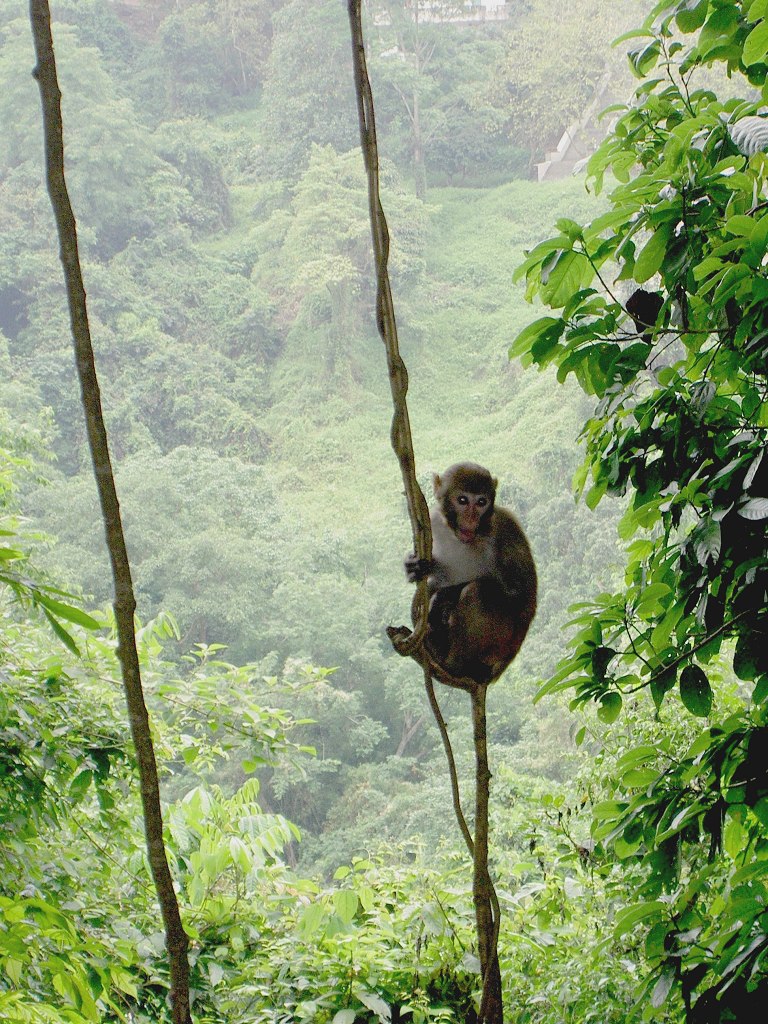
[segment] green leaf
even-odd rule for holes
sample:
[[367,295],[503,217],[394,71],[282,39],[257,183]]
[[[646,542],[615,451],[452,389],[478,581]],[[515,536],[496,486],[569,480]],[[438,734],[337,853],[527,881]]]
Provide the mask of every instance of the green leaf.
[[650,43],[643,47],[628,53],[628,57],[632,71],[639,78],[643,78],[655,66],[661,51],[660,41],[654,38]]
[[729,812],[725,826],[723,830],[723,849],[730,858],[735,861],[739,859],[748,843],[749,836],[742,823],[740,814],[733,813]]
[[303,938],[309,938],[317,932],[325,922],[326,916],[326,912],[323,904],[319,902],[315,902],[305,907],[302,912],[299,922],[299,931]]
[[657,1009],[664,1004],[676,979],[677,971],[674,962],[668,962],[662,971],[654,987],[651,997],[651,1005]]
[[665,904],[660,901],[650,901],[641,903],[627,908],[617,913],[615,922],[614,935],[616,939],[634,930],[635,926],[642,921],[646,921],[650,918],[659,918],[664,913]]
[[719,523],[713,519],[706,519],[692,533],[693,546],[696,557],[700,565],[705,565],[709,561],[716,563],[720,557],[721,545],[721,528]]
[[676,20],[679,27],[682,32],[688,34],[697,31],[705,22],[708,5],[708,0],[687,0],[684,10],[678,10],[676,14]]
[[613,691],[603,695],[600,699],[600,705],[597,711],[598,718],[606,724],[611,724],[616,720],[622,710],[623,700],[621,694],[615,691]]
[[54,599],[45,594],[38,591],[35,596],[36,602],[42,605],[58,618],[61,618],[74,623],[92,631],[100,630],[101,626],[99,622],[82,610],[60,601]]
[[713,697],[708,678],[701,668],[695,665],[690,665],[685,667],[680,676],[680,694],[683,704],[690,713],[698,717],[706,717],[711,711]]
[[744,65],[748,67],[758,63],[764,63],[766,55],[768,52],[768,21],[761,21],[751,31],[744,42],[742,58]]
[[738,678],[745,681],[752,681],[756,679],[764,667],[768,667],[768,656],[765,651],[765,637],[758,638],[753,633],[739,635],[733,659],[733,669]]
[[553,307],[559,308],[565,305],[572,293],[585,286],[592,278],[594,273],[590,264],[584,254],[570,250],[561,250],[547,267],[546,271],[542,268],[541,281],[542,279],[541,294],[542,300]]
[[73,638],[64,628],[50,613],[46,608],[43,608],[43,612],[55,634],[68,649],[79,658],[80,652]]
[[351,1009],[344,1009],[337,1012],[332,1019],[332,1024],[354,1024],[357,1014],[355,1010]]
[[650,687],[652,698],[657,709],[661,706],[664,696],[675,686],[677,679],[676,672],[672,669],[661,672],[651,678]]
[[76,775],[70,784],[69,789],[70,795],[76,799],[81,797],[91,785],[93,781],[93,772],[89,769],[84,769]]
[[748,4],[748,10],[745,12],[747,21],[753,23],[762,18],[768,17],[768,0],[752,0],[751,4]]
[[636,259],[633,276],[638,283],[643,283],[647,281],[657,273],[661,267],[667,250],[667,246],[672,229],[666,225],[656,230],[644,247]]
[[342,890],[335,893],[333,897],[334,909],[341,920],[347,925],[352,922],[358,909],[359,901],[356,893],[349,890]]
[[747,520],[755,521],[768,518],[768,498],[762,497],[758,497],[749,499],[738,508],[738,514]]
[[367,990],[361,989],[355,991],[356,997],[370,1010],[379,1016],[379,1021],[383,1024],[388,1024],[391,1020],[391,1009],[387,1003],[377,995]]
[[509,354],[510,358],[516,358],[528,352],[536,342],[543,338],[556,343],[565,329],[565,323],[559,318],[545,316],[528,325],[517,336],[510,347]]
[[659,583],[652,583],[641,590],[639,598],[636,607],[636,611],[639,616],[644,619],[648,619],[659,613],[663,610],[662,599],[668,596],[671,592],[671,588],[665,583],[657,582]]

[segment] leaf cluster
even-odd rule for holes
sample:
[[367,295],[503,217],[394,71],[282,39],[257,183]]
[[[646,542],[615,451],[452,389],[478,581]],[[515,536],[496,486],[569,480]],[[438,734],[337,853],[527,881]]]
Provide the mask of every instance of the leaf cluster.
[[[764,461],[768,420],[768,218],[766,154],[754,144],[758,130],[734,131],[742,119],[759,117],[768,60],[768,4],[762,1],[681,0],[659,3],[632,38],[631,67],[642,81],[631,104],[617,109],[614,130],[588,163],[597,190],[611,180],[610,210],[586,225],[562,218],[556,234],[532,249],[516,274],[552,312],[524,328],[511,348],[525,363],[555,367],[559,381],[572,374],[596,405],[583,430],[586,458],[574,482],[591,509],[607,494],[627,499],[619,531],[628,548],[624,588],[576,609],[571,653],[539,694],[572,690],[574,706],[596,702],[603,723],[615,723],[629,695],[649,690],[657,711],[673,689],[689,713],[712,722],[688,751],[653,769],[654,750],[634,749],[617,789],[627,794],[597,809],[597,836],[612,840],[619,855],[641,859],[653,898],[666,894],[648,939],[659,967],[650,1003],[660,1006],[676,981],[694,1021],[720,1020],[717,1000],[748,998],[765,984],[760,862],[768,855],[764,802],[768,789],[757,758],[768,715],[768,468]],[[697,87],[697,72],[717,61],[743,80],[743,97],[721,101],[711,89]],[[723,671],[742,680],[739,708],[730,716],[716,705]],[[723,915],[715,930],[708,919],[713,912]],[[702,838],[710,860],[700,865]]]

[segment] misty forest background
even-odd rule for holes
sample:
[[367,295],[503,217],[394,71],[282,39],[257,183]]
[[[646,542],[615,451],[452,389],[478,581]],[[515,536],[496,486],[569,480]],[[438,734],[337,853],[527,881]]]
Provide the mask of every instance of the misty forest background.
[[[409,619],[411,593],[401,566],[411,540],[399,469],[389,443],[391,403],[383,350],[375,329],[371,247],[345,3],[313,0],[56,0],[51,7],[63,103],[68,181],[77,218],[96,358],[138,600],[141,653],[182,908],[191,935],[199,1020],[374,1022],[401,999],[395,1020],[469,1020],[474,981],[470,872],[453,815],[443,751],[415,665],[393,654],[383,628]],[[461,458],[481,462],[500,478],[499,500],[522,519],[538,562],[541,604],[525,648],[489,698],[493,870],[503,902],[502,971],[516,998],[512,1021],[632,1020],[645,951],[628,929],[615,940],[605,926],[626,903],[625,868],[591,863],[589,811],[628,744],[665,732],[682,742],[699,728],[677,703],[635,706],[608,728],[591,706],[569,712],[567,698],[532,699],[563,656],[570,606],[621,585],[620,498],[591,510],[572,496],[579,433],[594,404],[572,381],[521,368],[507,350],[534,314],[512,272],[559,216],[588,220],[605,208],[579,175],[538,179],[538,166],[584,113],[633,93],[623,49],[608,42],[642,20],[650,4],[604,0],[514,0],[493,18],[478,5],[435,3],[441,17],[414,18],[411,4],[382,0],[364,6],[382,160],[383,200],[393,240],[391,268],[420,483]],[[91,632],[66,616],[71,597],[47,606],[63,640],[39,607],[4,596],[0,668],[0,1006],[5,1020],[163,1020],[167,985],[157,915],[145,873],[140,819],[110,624],[111,581],[84,430],[52,214],[43,185],[40,110],[26,4],[0,0],[0,497],[12,564],[35,586],[61,587],[103,626]],[[472,791],[471,723],[462,693],[440,692],[466,790]],[[680,1006],[656,1000],[655,1020],[682,1020]]]

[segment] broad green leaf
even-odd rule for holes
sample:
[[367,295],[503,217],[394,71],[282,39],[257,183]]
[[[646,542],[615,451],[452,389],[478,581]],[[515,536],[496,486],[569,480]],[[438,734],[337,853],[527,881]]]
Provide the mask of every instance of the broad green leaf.
[[645,46],[628,53],[628,57],[631,69],[637,78],[644,78],[647,74],[655,65],[658,60],[661,50],[660,41],[654,38],[652,41]]
[[361,1003],[374,1013],[378,1015],[379,1021],[383,1024],[388,1024],[391,1020],[391,1009],[387,1003],[376,994],[364,989],[356,989],[354,993]]
[[745,7],[745,14],[746,20],[750,23],[754,23],[763,18],[768,17],[768,0],[747,0]]
[[723,831],[723,849],[730,858],[735,861],[741,857],[749,840],[749,836],[742,823],[740,815],[729,812],[727,818]]
[[633,931],[637,924],[650,918],[659,918],[665,911],[665,904],[660,901],[652,901],[633,905],[618,912],[616,916],[614,931],[614,937],[617,939],[626,934]]
[[665,583],[658,582],[650,584],[641,590],[636,607],[637,614],[642,618],[648,619],[662,611],[662,599],[666,598],[671,592],[670,587]]
[[755,218],[742,214],[729,217],[725,224],[725,230],[729,233],[747,238],[751,237],[756,225]]
[[650,761],[655,761],[659,752],[657,747],[646,744],[631,749],[619,759],[616,766],[616,770],[620,773],[637,767]]
[[584,254],[570,250],[562,250],[547,270],[546,277],[542,269],[542,276],[541,297],[544,302],[556,308],[564,306],[573,292],[587,285],[594,275],[592,267]]
[[744,43],[742,58],[744,64],[748,67],[754,64],[765,62],[766,54],[768,54],[768,21],[765,20],[758,23],[752,30],[747,37]]
[[713,697],[708,678],[701,668],[695,665],[690,665],[684,668],[680,676],[680,694],[682,702],[689,712],[699,717],[706,717],[711,711]]
[[315,934],[326,921],[326,911],[322,903],[316,902],[309,905],[303,909],[299,922],[299,929],[301,934],[304,938],[308,938]]
[[756,679],[760,671],[760,663],[768,668],[768,654],[764,651],[765,641],[761,641],[750,634],[742,634],[738,639],[733,659],[733,669],[738,678],[747,681],[752,681]]
[[638,283],[645,283],[659,271],[664,260],[671,231],[670,226],[666,225],[657,229],[636,258],[633,276]]
[[356,893],[349,890],[342,890],[335,893],[333,897],[333,901],[335,910],[340,919],[347,925],[352,922],[358,909],[359,901]]
[[730,44],[739,26],[738,14],[733,4],[725,7],[715,8],[707,19],[699,35],[698,48],[703,60],[711,59],[715,55],[715,51]]
[[225,973],[224,968],[219,964],[215,962],[209,962],[207,965],[208,976],[211,984],[214,987],[220,983],[224,977]]
[[752,808],[752,811],[764,828],[768,829],[768,795],[759,799]]
[[622,785],[630,789],[645,788],[655,781],[659,778],[659,772],[651,768],[642,768],[640,769],[632,769],[628,771],[621,777]]
[[748,520],[755,521],[768,518],[768,498],[762,497],[758,497],[749,499],[738,508],[739,515]]
[[672,631],[675,629],[683,615],[684,609],[682,604],[672,604],[654,628],[651,635],[651,646],[656,652],[661,651],[666,647],[669,642]]
[[561,218],[556,221],[557,230],[569,237],[573,242],[583,237],[583,230],[581,225],[574,221],[568,218]]
[[705,22],[708,5],[708,0],[687,0],[683,8],[676,13],[676,20],[679,27],[682,32],[688,34],[697,31]]
[[661,706],[664,696],[675,686],[677,679],[676,673],[672,668],[653,675],[650,681],[650,687],[652,698],[658,710]]
[[561,319],[548,316],[544,316],[530,324],[518,334],[509,350],[509,358],[517,358],[530,350],[534,343],[544,337],[551,339],[555,342],[559,339],[565,328],[565,324]]
[[351,1009],[342,1009],[335,1014],[332,1020],[332,1024],[354,1024],[357,1014],[355,1010]]
[[751,269],[742,263],[735,266],[729,267],[722,276],[715,290],[712,301],[715,306],[723,306],[731,298],[736,295],[742,285],[752,277]]
[[668,962],[661,973],[652,992],[651,999],[651,1005],[658,1010],[665,1002],[674,984],[677,974],[676,965],[672,962]]
[[606,724],[611,724],[616,720],[622,710],[623,700],[621,694],[615,691],[613,691],[603,695],[600,700],[600,705],[597,711],[598,718]]
[[69,789],[70,795],[77,799],[81,797],[84,793],[91,785],[93,781],[93,772],[89,769],[84,769],[76,775],[70,784]]
[[721,545],[721,528],[719,523],[713,519],[706,519],[693,532],[692,537],[694,551],[699,564],[706,565],[708,561],[716,563],[720,557]]
[[23,962],[11,956],[6,956],[3,960],[3,970],[14,986],[20,986],[24,966]]

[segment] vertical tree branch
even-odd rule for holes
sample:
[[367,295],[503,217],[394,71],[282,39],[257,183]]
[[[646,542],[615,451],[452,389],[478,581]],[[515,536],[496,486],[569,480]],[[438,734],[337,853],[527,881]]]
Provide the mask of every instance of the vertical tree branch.
[[[488,813],[490,773],[488,769],[486,735],[486,685],[452,678],[438,671],[438,678],[449,685],[469,691],[471,695],[476,757],[476,817],[474,842],[461,809],[457,772],[445,723],[436,700],[432,680],[436,667],[421,646],[428,627],[428,597],[425,584],[420,583],[414,603],[416,627],[411,635],[404,627],[387,629],[397,652],[414,657],[424,668],[426,689],[448,757],[454,807],[459,826],[474,863],[473,889],[483,986],[478,1024],[503,1024],[503,1009],[497,947],[500,916],[498,900],[488,872]],[[400,462],[414,538],[414,549],[419,558],[431,558],[432,539],[428,508],[415,476],[415,464],[406,399],[408,380],[406,368],[399,352],[395,315],[387,267],[389,248],[388,228],[380,200],[378,157],[373,100],[367,69],[361,18],[361,0],[347,0],[352,42],[354,76],[362,149],[368,180],[369,207],[374,257],[377,273],[377,325],[386,349],[394,411],[391,437],[393,448]]]
[[113,574],[118,649],[130,725],[138,765],[148,857],[164,923],[171,981],[171,998],[174,1024],[191,1024],[189,988],[188,939],[183,927],[165,850],[158,776],[147,710],[144,700],[134,627],[135,598],[103,417],[87,311],[86,298],[79,256],[76,224],[65,180],[61,99],[52,40],[50,10],[47,0],[30,0],[30,15],[37,62],[34,74],[41,92],[44,136],[46,179],[58,231],[76,361],[89,444]]
[[[347,0],[352,42],[354,79],[362,150],[368,178],[369,209],[373,249],[377,275],[376,319],[379,332],[385,347],[394,409],[391,431],[391,443],[400,465],[412,528],[415,554],[420,558],[429,559],[431,555],[432,539],[428,505],[416,478],[415,463],[406,397],[408,386],[407,370],[400,355],[395,314],[388,272],[389,236],[386,219],[380,202],[378,153],[373,100],[367,69],[361,17],[361,0]],[[420,643],[426,633],[428,614],[428,599],[425,580],[418,585],[415,601],[416,625],[413,636],[405,642],[399,637],[390,636],[400,653],[408,653]]]
[[498,901],[488,868],[489,816],[489,791],[491,775],[489,770],[487,752],[486,707],[487,684],[478,684],[471,692],[474,743],[476,759],[476,802],[475,817],[473,894],[476,916],[478,940],[483,986],[483,992],[478,1020],[480,1024],[503,1024],[503,1011],[501,981],[497,947],[500,918]]

